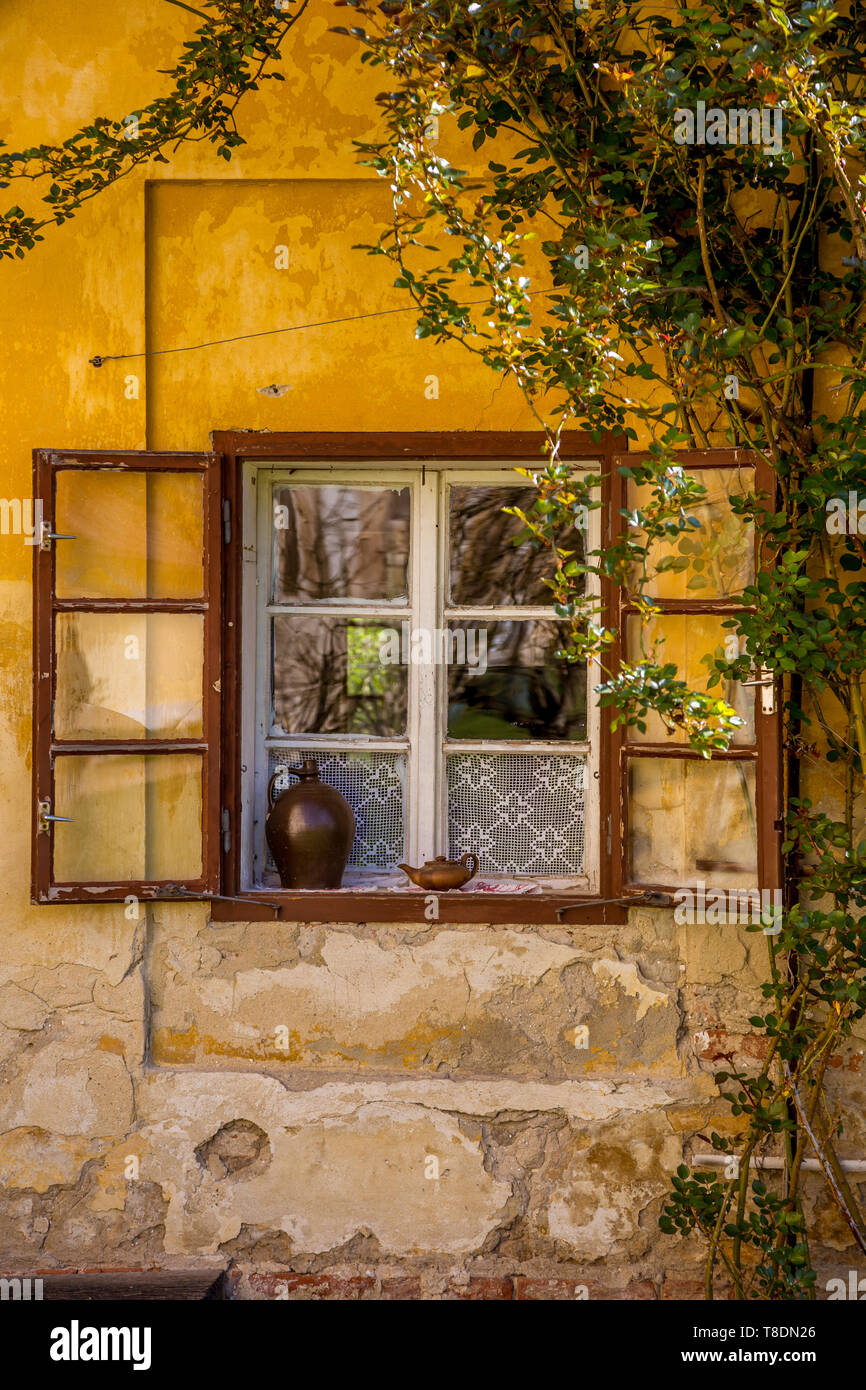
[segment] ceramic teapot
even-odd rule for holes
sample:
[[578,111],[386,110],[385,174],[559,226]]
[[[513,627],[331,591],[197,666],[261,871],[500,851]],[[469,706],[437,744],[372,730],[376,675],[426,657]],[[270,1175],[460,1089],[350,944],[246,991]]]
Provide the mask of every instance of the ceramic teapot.
[[[406,864],[399,864],[398,867],[404,871],[412,882],[422,888],[440,891],[446,891],[460,887],[471,880],[477,872],[479,865],[478,855],[468,851],[458,860],[449,860],[442,856],[437,856],[433,861],[427,861],[421,868],[415,868]],[[467,861],[471,861],[470,868]]]

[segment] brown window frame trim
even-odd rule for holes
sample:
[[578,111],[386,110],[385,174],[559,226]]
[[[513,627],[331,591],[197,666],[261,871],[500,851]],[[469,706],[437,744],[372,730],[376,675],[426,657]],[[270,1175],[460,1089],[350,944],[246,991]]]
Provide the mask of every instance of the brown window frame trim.
[[[412,891],[403,893],[336,891],[324,893],[242,889],[240,885],[240,712],[242,541],[241,464],[246,460],[295,460],[314,463],[356,459],[412,462],[469,460],[479,462],[543,460],[544,434],[534,431],[356,432],[293,432],[215,431],[212,436],[212,449],[223,458],[223,499],[231,519],[230,538],[223,548],[223,671],[222,806],[229,810],[231,830],[229,846],[222,849],[222,897],[212,900],[211,915],[213,921],[275,920],[356,923],[367,921],[425,923],[425,893]],[[602,850],[598,894],[592,896],[566,893],[504,894],[438,893],[439,923],[626,925],[628,908],[617,900],[621,897],[619,862]],[[561,458],[598,460],[604,473],[609,476],[616,446],[612,435],[596,443],[589,434],[572,431],[561,436]],[[604,846],[604,827],[617,819],[609,802],[610,782],[603,774],[599,779],[601,839]],[[600,766],[604,770],[612,749],[609,721],[601,720]],[[603,602],[610,604],[613,586],[603,584]]]
[[[775,714],[762,714],[756,695],[755,744],[713,753],[710,761],[749,761],[757,763],[755,798],[758,887],[772,890],[783,887],[781,817],[782,749],[781,684],[776,682]],[[609,801],[621,811],[613,817],[613,853],[621,867],[620,891],[626,896],[643,892],[672,892],[670,884],[638,884],[631,879],[628,844],[629,760],[633,757],[699,759],[701,754],[683,744],[628,743],[627,730],[621,727],[612,734],[612,754],[609,766]],[[687,469],[747,467],[754,469],[755,491],[776,502],[777,479],[771,468],[759,454],[740,448],[676,451],[677,457]],[[657,600],[661,612],[673,615],[706,614],[733,615],[739,606],[729,599]],[[627,478],[617,471],[620,466],[630,466],[653,458],[648,452],[638,451],[614,458],[611,486],[611,508],[619,526],[623,525],[622,512],[627,509]],[[617,652],[626,652],[626,618],[635,610],[621,588],[614,597],[612,610],[619,635]],[[757,531],[755,537],[755,573],[759,572],[761,555]]]
[[[31,863],[31,901],[39,905],[123,901],[130,895],[143,901],[176,899],[193,900],[211,895],[219,886],[218,828],[220,804],[220,654],[222,631],[220,569],[212,563],[220,548],[220,473],[215,456],[207,451],[92,450],[38,448],[33,450],[34,497],[42,501],[42,524],[55,531],[57,473],[65,468],[87,471],[200,473],[203,497],[202,540],[203,593],[200,599],[58,599],[55,594],[56,547],[33,546],[34,621],[33,632],[33,721]],[[53,882],[54,835],[41,833],[39,803],[47,800],[55,813],[54,763],[56,755],[179,754],[202,753],[202,872],[197,878],[178,882],[162,880],[80,881]],[[54,614],[66,611],[99,612],[186,612],[203,614],[202,737],[193,739],[54,739],[53,714],[57,678]]]

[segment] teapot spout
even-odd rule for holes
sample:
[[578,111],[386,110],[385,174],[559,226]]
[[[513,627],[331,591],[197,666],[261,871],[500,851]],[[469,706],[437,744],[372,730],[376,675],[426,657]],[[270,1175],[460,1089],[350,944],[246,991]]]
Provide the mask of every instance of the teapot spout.
[[410,880],[417,885],[419,884],[419,870],[407,864],[402,863],[396,866],[408,875]]

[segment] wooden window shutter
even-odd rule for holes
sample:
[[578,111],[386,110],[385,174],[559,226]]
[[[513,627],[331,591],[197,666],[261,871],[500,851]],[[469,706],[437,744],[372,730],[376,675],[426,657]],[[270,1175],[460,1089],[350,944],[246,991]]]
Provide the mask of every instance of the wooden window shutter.
[[34,701],[32,898],[38,903],[208,896],[218,891],[220,812],[219,743],[220,693],[220,458],[214,454],[36,450],[33,458],[39,544],[34,545]]
[[[781,888],[781,741],[780,694],[768,672],[753,672],[749,687],[733,681],[731,692],[718,685],[713,691],[730,701],[741,700],[746,724],[726,752],[713,753],[708,761],[689,748],[684,736],[677,741],[667,735],[657,716],[649,716],[646,732],[621,727],[613,733],[609,769],[611,805],[622,813],[613,816],[612,858],[621,869],[621,890],[628,895],[658,890],[668,893],[703,879],[709,888],[775,890]],[[688,569],[665,573],[645,591],[663,611],[651,624],[650,635],[667,639],[655,655],[659,664],[676,663],[680,676],[697,686],[706,674],[698,659],[735,636],[723,623],[741,610],[734,595],[753,582],[759,566],[758,541],[748,524],[731,510],[728,500],[734,491],[757,492],[772,506],[775,484],[773,472],[758,456],[740,449],[677,452],[676,462],[699,478],[709,490],[701,530],[684,533],[682,552],[689,555]],[[639,620],[625,590],[618,589],[613,614],[623,660],[639,660]],[[632,480],[621,472],[647,456],[632,454],[614,458],[612,516],[615,527],[625,525],[622,513],[634,508],[637,495]]]

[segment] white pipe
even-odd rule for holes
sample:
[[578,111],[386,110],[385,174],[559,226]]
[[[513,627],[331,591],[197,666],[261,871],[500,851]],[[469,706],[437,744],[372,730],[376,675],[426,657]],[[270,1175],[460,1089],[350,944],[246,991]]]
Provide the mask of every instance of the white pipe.
[[[693,1163],[724,1167],[733,1159],[739,1158],[733,1154],[712,1153],[694,1155]],[[786,1165],[785,1160],[778,1157],[753,1157],[750,1162],[750,1166],[760,1169],[782,1170]],[[866,1174],[866,1160],[847,1160],[843,1159],[838,1162],[844,1171]],[[824,1171],[816,1158],[805,1158],[802,1162],[801,1167],[810,1171]]]

